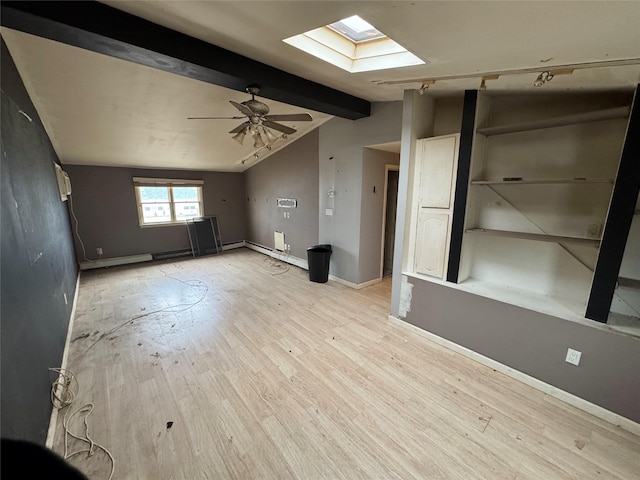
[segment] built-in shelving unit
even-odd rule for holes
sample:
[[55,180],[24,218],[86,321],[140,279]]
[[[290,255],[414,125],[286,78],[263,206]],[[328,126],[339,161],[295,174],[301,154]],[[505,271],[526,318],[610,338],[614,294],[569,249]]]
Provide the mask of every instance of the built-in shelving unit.
[[[637,247],[640,228],[635,220],[640,204],[638,196],[640,165],[637,161],[639,119],[638,88],[635,93],[628,91],[569,94],[512,94],[466,91],[460,133],[416,140],[414,162],[411,167],[406,222],[409,237],[403,263],[403,273],[436,282],[532,310],[573,320],[586,318],[606,323],[609,306],[614,317],[637,316],[640,255]],[[619,262],[627,237],[626,267]]]
[[529,308],[537,302],[558,306],[558,313],[566,316],[567,307],[577,316],[584,316],[624,141],[630,110],[631,97],[612,95],[606,99],[603,95],[554,97],[534,96],[492,96],[480,91],[477,104],[460,265],[457,283],[472,286],[474,291],[508,292],[503,300]]

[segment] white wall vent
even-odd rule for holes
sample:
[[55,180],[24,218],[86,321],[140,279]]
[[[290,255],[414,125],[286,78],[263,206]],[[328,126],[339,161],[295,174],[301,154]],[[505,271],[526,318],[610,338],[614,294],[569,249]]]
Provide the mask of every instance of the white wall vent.
[[67,201],[68,196],[71,195],[72,192],[70,179],[67,173],[63,170],[62,170],[61,166],[54,162],[55,169],[56,173],[56,177],[60,195],[61,201]]
[[274,231],[274,238],[275,250],[280,251],[285,251],[285,246],[284,233],[282,232]]

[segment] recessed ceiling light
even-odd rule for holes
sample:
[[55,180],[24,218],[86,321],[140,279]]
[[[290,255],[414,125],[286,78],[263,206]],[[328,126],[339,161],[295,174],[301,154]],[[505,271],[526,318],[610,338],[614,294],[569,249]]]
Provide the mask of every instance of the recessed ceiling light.
[[426,62],[410,52],[378,30],[359,16],[355,15],[333,23],[283,40],[289,44],[351,73],[386,69],[425,64]]

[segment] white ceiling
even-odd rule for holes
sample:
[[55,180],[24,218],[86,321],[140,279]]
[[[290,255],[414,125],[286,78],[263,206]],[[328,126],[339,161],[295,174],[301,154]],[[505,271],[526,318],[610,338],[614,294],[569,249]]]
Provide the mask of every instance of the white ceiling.
[[[61,161],[66,164],[223,171],[242,171],[256,163],[252,139],[248,135],[240,146],[228,132],[244,120],[188,120],[187,117],[210,116],[242,116],[228,101],[241,102],[250,98],[248,94],[210,84],[9,29],[2,29],[2,34]],[[286,140],[277,140],[271,152],[263,150],[257,154],[263,159],[331,118],[328,114],[309,111],[315,119],[311,122],[280,122],[299,130]],[[269,100],[270,114],[305,112],[299,108]]]
[[[429,89],[429,94],[440,95],[478,87],[480,73],[539,67],[540,71],[560,65],[640,58],[640,2],[602,2],[369,1],[105,1],[109,5],[285,71],[371,101],[401,100],[404,88],[419,88],[419,82],[396,85],[379,84],[383,81],[431,78],[454,75],[471,75],[470,79],[438,81]],[[227,133],[239,120],[187,121],[186,116],[233,116],[237,113],[227,100],[242,101],[250,97],[241,93],[3,28],[2,33],[63,163],[238,171],[248,168],[239,162],[252,156],[251,141],[241,148]],[[421,66],[352,74],[325,63],[282,42],[285,38],[344,18],[356,14],[429,63]],[[539,90],[531,86],[538,73],[505,76],[487,82],[488,90],[544,92],[574,90],[631,89],[639,82],[640,65],[575,70],[571,75],[557,76]],[[287,141],[291,142],[331,117],[310,111],[315,121],[309,124],[283,122],[299,130]],[[298,113],[306,110],[268,100],[272,113]]]

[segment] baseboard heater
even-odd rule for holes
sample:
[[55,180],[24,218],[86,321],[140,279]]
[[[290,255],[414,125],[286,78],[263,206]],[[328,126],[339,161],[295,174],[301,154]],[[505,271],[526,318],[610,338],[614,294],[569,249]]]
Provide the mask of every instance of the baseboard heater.
[[[137,263],[183,257],[190,257],[193,255],[191,250],[177,250],[175,251],[161,252],[150,254],[142,254],[119,257],[108,258],[102,259],[85,261],[80,264],[80,269],[85,270],[123,265]],[[222,245],[222,251],[232,250],[233,249],[245,247],[245,241],[240,241]]]
[[115,257],[81,262],[80,267],[81,270],[85,270],[108,267],[151,261],[155,258],[150,254],[137,254],[139,255],[134,255],[119,257]]
[[248,241],[245,241],[244,243],[246,247],[250,249],[267,255],[280,261],[294,265],[308,271],[308,263],[307,259],[302,259],[294,256],[288,255],[284,253],[256,243]]
[[160,252],[152,254],[153,260],[161,260],[186,256],[192,256],[191,250],[178,250],[176,251]]

